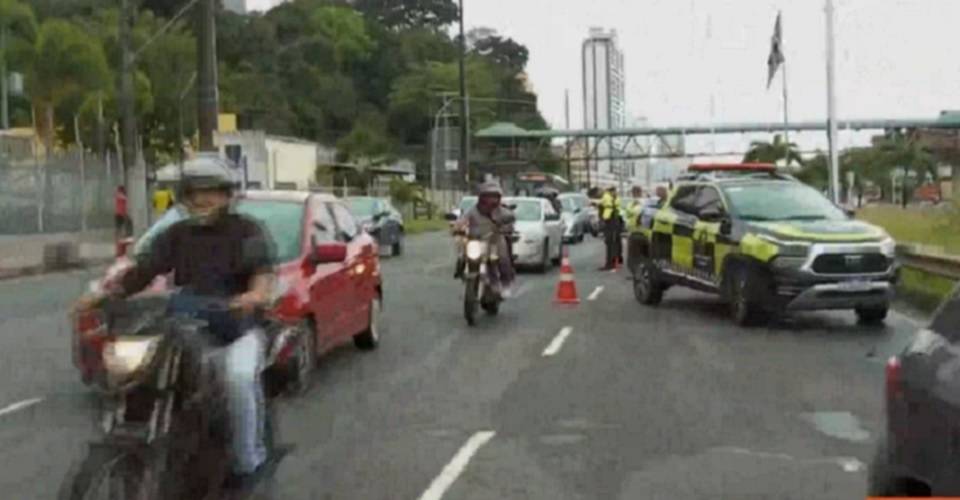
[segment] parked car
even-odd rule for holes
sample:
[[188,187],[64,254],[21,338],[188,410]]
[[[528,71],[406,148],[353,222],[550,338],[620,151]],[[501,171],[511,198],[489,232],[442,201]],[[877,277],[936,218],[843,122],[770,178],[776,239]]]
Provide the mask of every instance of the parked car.
[[[235,209],[261,222],[273,241],[275,252],[277,307],[270,313],[286,324],[305,332],[303,345],[295,357],[295,375],[305,381],[318,356],[350,340],[361,350],[376,349],[380,339],[380,316],[383,292],[376,241],[360,229],[358,223],[344,204],[329,194],[282,191],[252,191],[240,196]],[[106,327],[96,319],[95,312],[88,316],[78,317],[73,329],[73,357],[83,381],[89,383],[102,373],[101,351]],[[183,217],[182,213],[172,209],[148,231],[133,248],[133,256],[148,250],[150,242],[167,227]],[[91,287],[105,286],[133,265],[133,260],[125,256],[118,259],[100,280],[91,283]],[[344,247],[342,262],[318,263],[318,257],[337,245]],[[142,294],[154,293],[168,288],[169,277],[159,277]]]
[[544,272],[554,265],[559,265],[563,252],[563,235],[565,231],[565,226],[560,215],[547,199],[534,197],[515,197],[503,199],[503,203],[513,207],[516,217],[515,230],[519,235],[519,240],[513,244],[513,261],[516,266],[534,266],[539,272]]
[[374,236],[381,248],[389,248],[392,256],[400,256],[403,252],[405,231],[403,218],[399,211],[387,200],[373,197],[349,197],[344,199],[345,203],[359,222],[363,230]]
[[566,226],[564,236],[565,242],[581,242],[586,234],[597,235],[599,227],[599,218],[596,210],[591,206],[589,198],[585,195],[577,193],[565,193],[558,196],[563,208],[561,216]]
[[885,388],[886,422],[874,459],[869,470],[869,496],[922,497],[926,496],[945,497],[960,496],[960,475],[956,474],[960,466],[960,287],[938,309],[928,327],[921,329],[899,356],[892,357],[887,363]]

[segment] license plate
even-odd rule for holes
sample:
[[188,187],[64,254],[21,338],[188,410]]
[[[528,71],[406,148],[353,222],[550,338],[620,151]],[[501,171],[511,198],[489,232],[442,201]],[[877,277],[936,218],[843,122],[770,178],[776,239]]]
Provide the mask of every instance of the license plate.
[[841,291],[852,292],[859,292],[868,291],[871,287],[870,282],[857,280],[858,281],[850,281],[842,282],[838,283],[838,287]]

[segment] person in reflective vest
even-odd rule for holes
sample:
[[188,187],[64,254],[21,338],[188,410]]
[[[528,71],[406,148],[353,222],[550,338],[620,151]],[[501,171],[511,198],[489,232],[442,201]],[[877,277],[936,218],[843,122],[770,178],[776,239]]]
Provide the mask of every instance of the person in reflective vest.
[[604,239],[606,247],[606,259],[604,267],[600,270],[610,270],[614,269],[617,263],[622,259],[621,244],[620,240],[622,231],[622,226],[621,205],[615,187],[609,187],[602,197],[600,203],[600,216],[604,234]]

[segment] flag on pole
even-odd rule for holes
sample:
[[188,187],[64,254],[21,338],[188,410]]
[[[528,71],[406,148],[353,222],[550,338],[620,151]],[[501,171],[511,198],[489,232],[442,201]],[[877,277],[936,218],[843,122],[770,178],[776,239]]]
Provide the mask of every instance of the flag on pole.
[[769,89],[772,80],[780,66],[785,60],[782,50],[782,40],[781,15],[778,11],[773,35],[771,41],[771,50],[767,60],[768,70],[768,81],[767,88]]

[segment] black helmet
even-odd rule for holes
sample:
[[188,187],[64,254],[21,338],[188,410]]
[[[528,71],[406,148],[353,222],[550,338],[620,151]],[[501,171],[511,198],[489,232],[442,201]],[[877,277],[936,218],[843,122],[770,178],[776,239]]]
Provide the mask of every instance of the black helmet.
[[215,155],[201,155],[184,165],[183,172],[178,191],[178,198],[186,200],[192,192],[212,190],[224,191],[232,195],[236,182],[226,163]]

